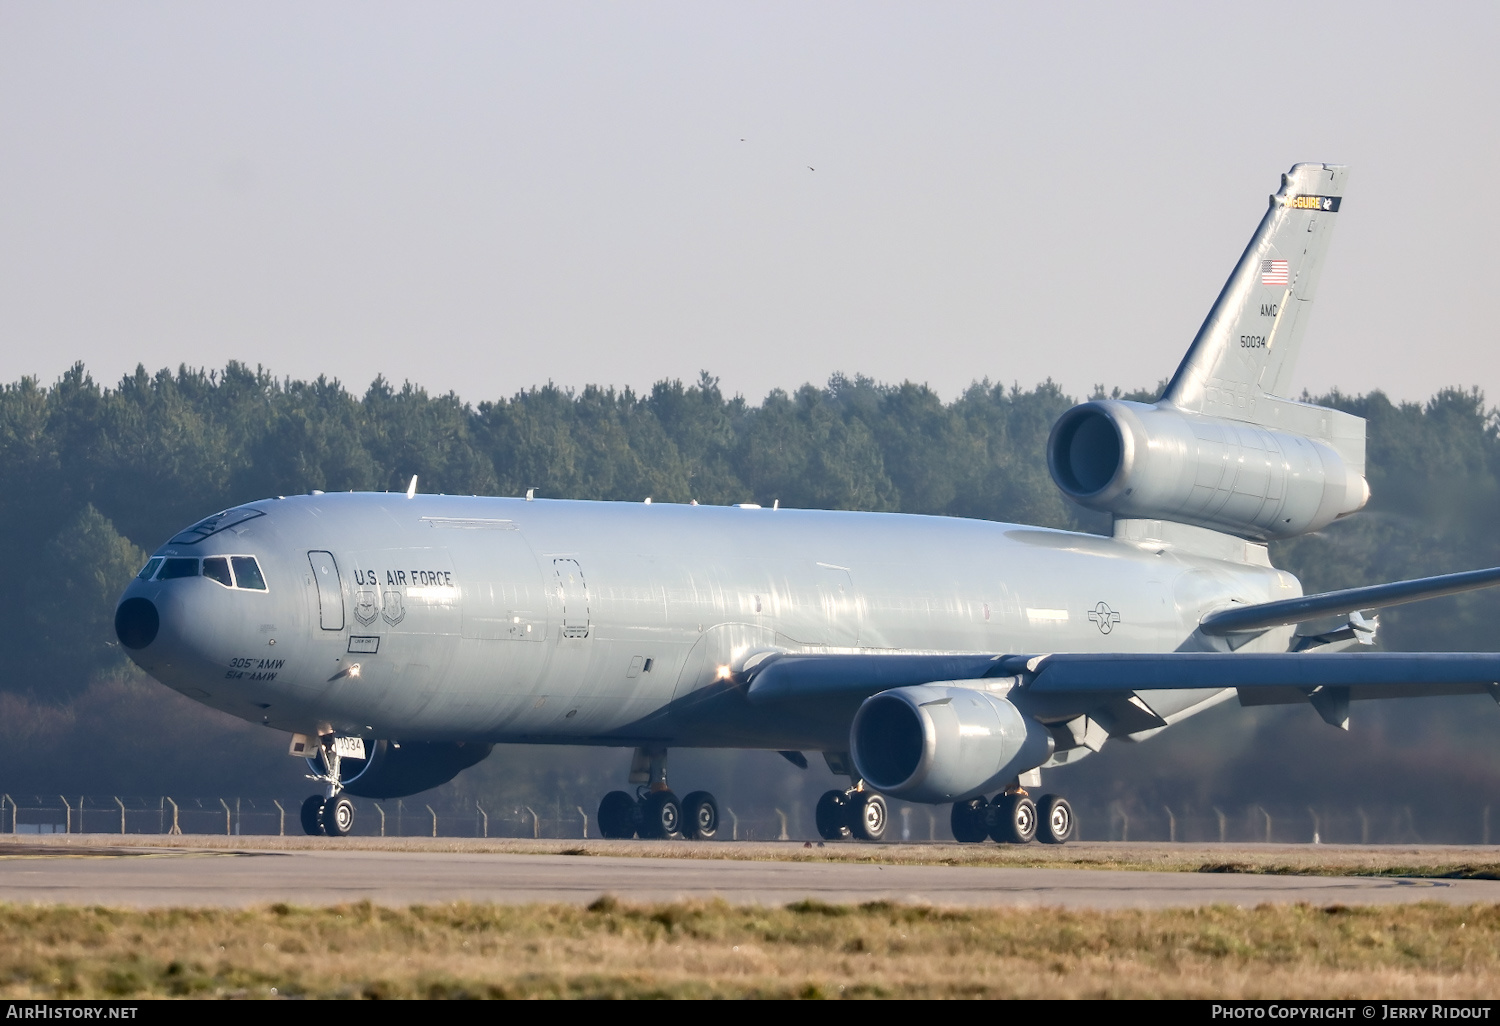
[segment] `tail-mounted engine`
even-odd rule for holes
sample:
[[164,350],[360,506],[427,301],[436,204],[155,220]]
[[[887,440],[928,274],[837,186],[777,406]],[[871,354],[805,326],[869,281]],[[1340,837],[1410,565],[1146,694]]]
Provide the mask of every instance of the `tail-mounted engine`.
[[1005,787],[1018,776],[1046,762],[1053,752],[1053,739],[1044,726],[1026,716],[1002,696],[976,688],[938,684],[894,688],[872,696],[858,709],[851,731],[851,755],[862,778],[881,793],[906,800],[933,803],[949,802]]
[[[1363,473],[1363,424],[1359,422],[1357,454],[1342,454],[1338,449],[1351,447],[1261,425],[1184,412],[1166,404],[1148,405],[1116,399],[1084,403],[1066,412],[1054,426],[1048,444],[1048,463],[1054,481],[1069,497],[1086,507],[1124,518],[1164,520],[1207,528],[1260,542],[1307,534],[1363,507],[1370,494]],[[1262,400],[1278,409],[1316,416],[1337,425],[1358,420],[1336,411],[1276,400]]]

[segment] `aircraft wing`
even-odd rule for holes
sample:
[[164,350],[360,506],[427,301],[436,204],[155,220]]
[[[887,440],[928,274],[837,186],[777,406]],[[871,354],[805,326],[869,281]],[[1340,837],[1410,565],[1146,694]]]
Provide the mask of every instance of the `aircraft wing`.
[[1036,695],[1137,692],[1231,687],[1243,690],[1294,689],[1304,692],[1320,688],[1347,688],[1354,699],[1369,699],[1492,692],[1500,681],[1500,653],[1188,653],[1152,654],[1058,654],[1041,658],[1027,689]]
[[1367,699],[1495,692],[1500,685],[1500,653],[1171,653],[1063,653],[1033,656],[1022,655],[790,654],[767,660],[749,674],[748,698],[757,704],[835,697],[862,698],[890,688],[945,681],[974,682],[999,678],[1020,678],[1019,686],[1033,696],[1124,694],[1165,690],[1237,688],[1243,690],[1349,688],[1351,698]]
[[[1350,700],[1488,693],[1500,703],[1500,653],[1318,653],[1170,652],[1140,653],[972,654],[780,654],[764,659],[744,673],[747,699],[755,704],[820,702],[853,705],[887,689],[939,682],[1003,689],[1032,713],[1053,722],[1081,716],[1099,717],[1116,733],[1133,733],[1163,726],[1168,722],[1151,707],[1152,692],[1236,689],[1242,705],[1311,703],[1328,723],[1346,728]],[[1319,617],[1427,599],[1500,584],[1500,567],[1233,607],[1209,615],[1199,624],[1203,633],[1220,636],[1261,631]]]
[[1243,705],[1310,703],[1327,723],[1347,729],[1349,701],[1485,693],[1500,702],[1500,653],[1062,653],[1047,655],[887,655],[873,654],[787,655],[768,659],[749,673],[747,697],[754,704],[826,702],[853,704],[888,688],[952,681],[960,686],[1008,688],[1008,696],[1048,722],[1061,722],[1085,716],[1100,720],[1114,736],[1164,727],[1168,721],[1152,707],[1153,692],[1236,689]]
[[1220,636],[1244,632],[1262,631],[1273,627],[1295,624],[1319,617],[1402,604],[1500,585],[1500,567],[1342,590],[1250,605],[1235,606],[1211,614],[1203,619],[1199,628],[1206,634]]

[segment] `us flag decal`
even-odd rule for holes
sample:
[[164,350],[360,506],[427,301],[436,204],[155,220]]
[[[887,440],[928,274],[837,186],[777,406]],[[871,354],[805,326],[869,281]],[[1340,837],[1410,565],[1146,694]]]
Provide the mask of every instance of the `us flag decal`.
[[1289,284],[1289,274],[1288,261],[1276,259],[1267,259],[1262,261],[1261,274],[1261,284],[1267,286],[1285,286]]

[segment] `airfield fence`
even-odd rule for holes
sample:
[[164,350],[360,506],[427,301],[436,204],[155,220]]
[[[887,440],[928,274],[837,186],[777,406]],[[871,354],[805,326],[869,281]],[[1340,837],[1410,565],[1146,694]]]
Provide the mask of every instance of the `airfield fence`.
[[[1116,802],[1103,805],[1076,804],[1080,840],[1134,841],[1406,844],[1410,843],[1500,844],[1500,808],[1474,807],[1471,817],[1428,822],[1410,806],[1324,808],[1258,803],[1229,808],[1178,806],[1146,807]],[[0,794],[0,834],[248,835],[301,835],[300,798],[200,798]],[[599,837],[593,809],[557,801],[530,805],[425,800],[420,797],[380,801],[356,799],[355,835],[402,837],[578,838]],[[796,801],[783,808],[721,808],[721,838],[744,840],[817,840],[811,806]],[[888,841],[951,841],[947,807],[891,802]]]

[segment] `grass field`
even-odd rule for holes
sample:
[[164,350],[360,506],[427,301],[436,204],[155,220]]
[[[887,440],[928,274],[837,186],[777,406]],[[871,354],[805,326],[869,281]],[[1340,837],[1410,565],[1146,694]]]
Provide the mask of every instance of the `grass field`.
[[1291,906],[1079,913],[1041,909],[953,911],[878,903],[855,908],[803,902],[780,908],[741,908],[717,902],[628,906],[606,896],[589,907],[465,905],[385,909],[365,904],[316,909],[276,906],[252,910],[121,911],[96,908],[0,906],[0,997],[726,997],[1155,997],[1476,998],[1500,994],[1500,907],[1419,905],[1365,908]]

